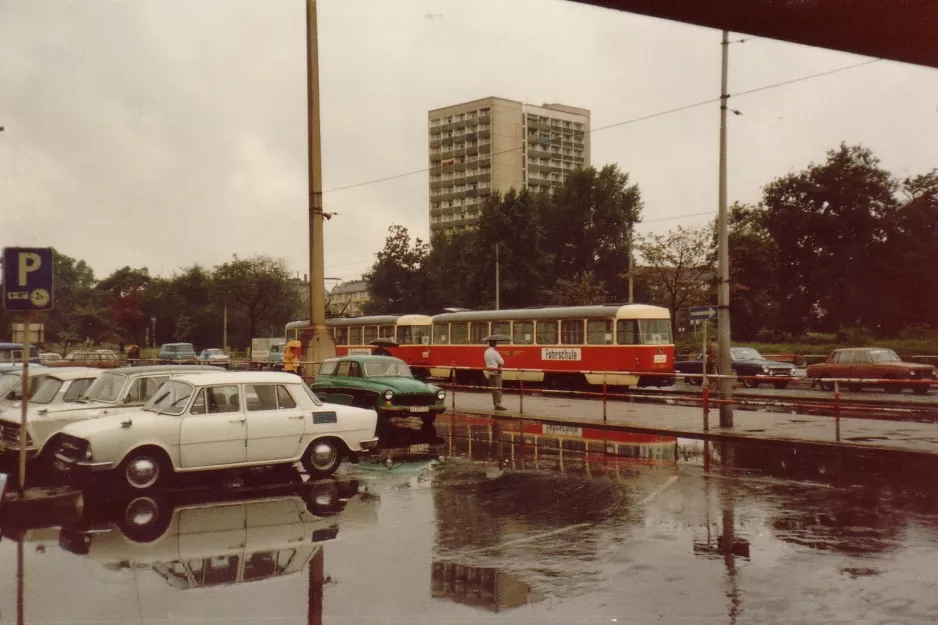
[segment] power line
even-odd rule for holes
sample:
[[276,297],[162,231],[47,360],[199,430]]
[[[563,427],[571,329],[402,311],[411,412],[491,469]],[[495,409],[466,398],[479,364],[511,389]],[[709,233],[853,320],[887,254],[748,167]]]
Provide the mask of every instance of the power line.
[[[849,70],[868,65],[883,60],[876,58],[830,70],[734,93],[729,97],[739,97],[804,81]],[[688,110],[720,101],[720,97],[713,98],[673,108],[591,129],[591,134]],[[423,168],[397,174],[325,190],[324,193],[331,193],[394,180],[428,172],[433,168],[425,167]],[[523,150],[524,146],[507,149],[491,153],[494,156]]]

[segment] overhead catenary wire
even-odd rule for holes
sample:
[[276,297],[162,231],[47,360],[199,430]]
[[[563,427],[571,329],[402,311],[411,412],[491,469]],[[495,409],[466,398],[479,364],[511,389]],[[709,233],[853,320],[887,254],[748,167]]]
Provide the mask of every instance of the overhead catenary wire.
[[[789,85],[869,65],[883,59],[876,58],[849,65],[780,82],[732,93],[730,97],[739,97]],[[604,131],[684,111],[719,102],[721,98],[716,97],[680,106],[590,129],[590,134]],[[395,180],[429,172],[433,167],[422,168],[374,179],[332,188],[323,191],[323,193],[332,193]],[[525,147],[521,146],[492,152],[493,157],[499,155],[520,151]]]

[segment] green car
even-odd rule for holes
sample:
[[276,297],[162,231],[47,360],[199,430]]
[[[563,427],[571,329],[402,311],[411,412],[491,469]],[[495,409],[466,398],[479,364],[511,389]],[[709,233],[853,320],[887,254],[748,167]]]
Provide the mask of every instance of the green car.
[[363,355],[327,359],[321,365],[315,381],[310,387],[323,401],[373,409],[383,418],[415,416],[420,417],[425,425],[431,425],[438,414],[444,411],[445,391],[436,386],[415,379],[406,363],[396,358],[384,356]]

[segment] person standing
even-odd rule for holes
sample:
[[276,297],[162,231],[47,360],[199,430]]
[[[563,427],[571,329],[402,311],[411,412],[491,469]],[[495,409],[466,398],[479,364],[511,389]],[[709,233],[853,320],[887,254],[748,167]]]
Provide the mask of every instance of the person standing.
[[489,346],[484,354],[485,366],[489,376],[489,380],[492,390],[493,401],[495,410],[507,410],[501,405],[502,395],[502,368],[504,364],[504,360],[496,348],[498,342],[494,341],[489,341]]
[[[716,336],[711,336],[711,340],[707,349],[707,365],[708,375],[719,375],[720,348],[719,343]],[[711,385],[717,385],[719,384],[718,380],[710,380]]]
[[301,375],[301,369],[299,363],[301,358],[300,349],[292,346],[286,346],[284,350],[283,363],[283,371],[293,373],[297,375]]
[[373,351],[373,355],[380,356],[392,356],[392,353],[383,345],[379,344]]

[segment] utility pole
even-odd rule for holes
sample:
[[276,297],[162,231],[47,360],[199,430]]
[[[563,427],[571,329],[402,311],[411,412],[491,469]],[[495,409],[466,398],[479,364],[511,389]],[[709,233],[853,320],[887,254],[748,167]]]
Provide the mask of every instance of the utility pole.
[[325,296],[323,236],[323,220],[320,111],[317,10],[316,0],[306,0],[307,12],[308,151],[309,183],[309,256],[310,276],[309,287],[310,325],[303,334],[306,341],[306,360],[310,363],[318,363],[335,355],[335,345],[325,326]]
[[726,154],[728,82],[728,31],[722,30],[722,61],[720,111],[719,170],[718,253],[718,271],[719,275],[718,290],[718,328],[720,353],[719,370],[721,374],[729,377],[721,377],[719,385],[721,402],[719,408],[721,427],[732,427],[734,423],[733,417],[732,396],[731,355],[730,351],[731,343],[728,241],[728,224]]
[[227,301],[225,301],[223,313],[223,350],[227,355],[228,351],[228,346],[227,342],[228,330],[227,328],[228,324],[228,310]]
[[498,310],[500,309],[500,278],[499,273],[500,269],[499,264],[499,246],[500,245],[496,244],[495,249],[495,309]]
[[633,279],[634,257],[633,251],[634,231],[633,233],[634,223],[629,229],[629,248],[628,271],[628,303],[630,304],[634,303],[634,286]]

